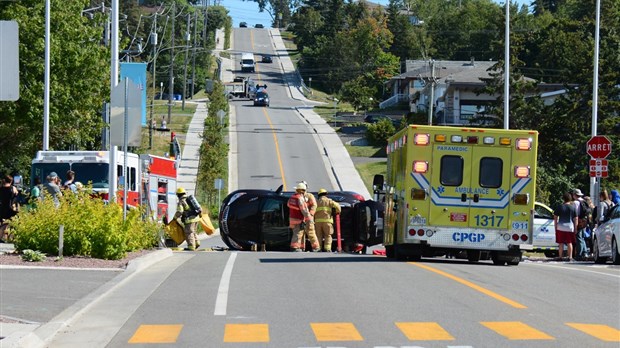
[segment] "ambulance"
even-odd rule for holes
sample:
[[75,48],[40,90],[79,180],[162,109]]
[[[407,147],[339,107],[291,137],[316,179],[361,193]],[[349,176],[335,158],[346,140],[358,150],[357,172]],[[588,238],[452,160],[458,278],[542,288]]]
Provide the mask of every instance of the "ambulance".
[[423,257],[465,255],[471,263],[490,258],[497,265],[519,265],[523,250],[532,250],[538,135],[536,131],[437,126],[411,125],[389,138],[387,148],[387,177],[376,175],[373,184],[377,198],[382,194],[385,202],[384,231],[383,241],[388,258],[419,260]]
[[[147,154],[141,155],[127,152],[127,205],[131,207],[143,205],[148,209],[149,216],[159,220],[165,216],[170,221],[176,212],[177,160]],[[108,151],[38,151],[32,162],[31,173],[31,184],[35,184],[33,179],[38,177],[43,183],[50,173],[54,172],[64,181],[68,170],[75,172],[75,181],[91,188],[93,192],[105,199],[109,199],[109,171],[110,163]],[[123,168],[125,164],[125,155],[124,151],[119,151],[116,157],[116,167],[118,182],[117,202],[123,204],[124,187]]]

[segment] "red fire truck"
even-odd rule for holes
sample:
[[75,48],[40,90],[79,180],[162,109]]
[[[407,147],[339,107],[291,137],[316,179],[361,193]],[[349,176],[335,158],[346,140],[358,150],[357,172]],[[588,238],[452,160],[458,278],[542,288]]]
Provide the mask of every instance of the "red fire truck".
[[[171,220],[176,210],[177,160],[150,155],[139,155],[127,152],[127,206],[145,205],[149,211],[149,215],[159,220],[164,216]],[[85,186],[90,185],[93,191],[106,199],[109,197],[109,171],[110,161],[108,151],[39,151],[32,162],[31,175],[31,183],[37,176],[43,183],[51,172],[56,172],[64,181],[67,171],[72,170],[75,174],[75,181],[81,183]],[[124,187],[123,169],[125,162],[125,152],[119,151],[115,162],[118,180],[117,202],[122,204]]]

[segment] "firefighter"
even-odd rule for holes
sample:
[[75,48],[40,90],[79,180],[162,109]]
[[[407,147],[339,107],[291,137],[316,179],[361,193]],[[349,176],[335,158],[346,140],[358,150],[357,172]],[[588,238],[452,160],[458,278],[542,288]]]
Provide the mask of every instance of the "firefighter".
[[333,215],[339,215],[341,212],[341,208],[338,203],[327,197],[328,192],[324,189],[320,189],[318,192],[318,199],[316,211],[314,218],[317,236],[319,243],[323,245],[323,251],[330,252],[332,247],[332,235],[334,230],[333,225]]
[[200,246],[197,235],[197,225],[200,220],[200,216],[193,211],[187,201],[188,197],[186,191],[183,187],[179,187],[176,192],[178,200],[177,209],[175,215],[175,219],[181,219],[181,225],[183,225],[185,237],[187,244],[185,250],[194,251]]
[[304,198],[306,203],[308,207],[308,210],[312,218],[312,223],[305,223],[304,233],[301,242],[302,249],[304,249],[306,244],[306,239],[310,239],[310,233],[316,237],[315,222],[314,217],[316,212],[317,202],[315,197],[309,190],[309,184],[303,180],[299,182],[305,185],[306,189],[304,193]]
[[[296,191],[289,199],[287,205],[289,208],[289,226],[293,231],[290,247],[292,251],[302,251],[301,240],[304,234],[304,227],[301,225],[306,225],[313,224],[313,220],[305,200],[304,194],[306,191],[306,185],[300,183],[295,187]],[[309,236],[312,245],[313,251],[318,251],[321,249],[314,233],[314,228],[312,232]]]

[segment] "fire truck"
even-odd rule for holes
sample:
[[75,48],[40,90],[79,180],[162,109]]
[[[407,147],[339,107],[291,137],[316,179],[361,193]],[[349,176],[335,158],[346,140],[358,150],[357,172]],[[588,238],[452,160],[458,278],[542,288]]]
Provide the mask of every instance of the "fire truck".
[[[134,207],[141,205],[146,206],[150,216],[159,220],[165,216],[171,221],[176,210],[177,160],[151,155],[141,155],[119,151],[115,162],[118,181],[117,202],[122,204],[124,188],[123,168],[125,164],[125,155],[127,159],[127,206]],[[92,192],[106,199],[109,198],[109,174],[110,160],[108,151],[39,151],[32,162],[31,173],[31,184],[37,176],[44,183],[49,173],[54,172],[63,180],[68,170],[75,172],[75,181],[92,188]]]
[[422,257],[466,255],[470,263],[489,258],[497,265],[519,265],[523,251],[532,249],[538,133],[534,131],[435,126],[410,125],[389,138],[386,150],[388,159],[386,178],[381,175],[374,176],[375,197],[382,195],[385,202],[384,233],[384,244],[389,258],[418,260]]

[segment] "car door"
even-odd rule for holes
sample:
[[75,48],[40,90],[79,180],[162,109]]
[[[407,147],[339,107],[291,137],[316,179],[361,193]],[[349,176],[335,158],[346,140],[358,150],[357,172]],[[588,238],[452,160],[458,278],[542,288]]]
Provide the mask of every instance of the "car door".
[[557,249],[557,244],[555,241],[555,230],[553,212],[550,208],[540,203],[536,202],[535,205],[534,228],[533,237],[533,243],[534,249]]
[[355,214],[354,218],[355,230],[358,231],[358,240],[363,242],[367,246],[377,245],[383,242],[383,228],[384,208],[382,203],[370,200],[358,203],[354,207]]

